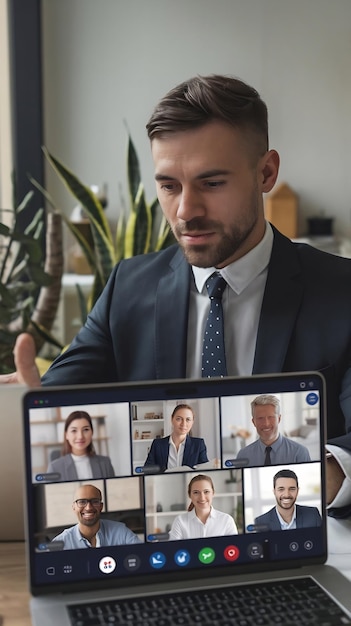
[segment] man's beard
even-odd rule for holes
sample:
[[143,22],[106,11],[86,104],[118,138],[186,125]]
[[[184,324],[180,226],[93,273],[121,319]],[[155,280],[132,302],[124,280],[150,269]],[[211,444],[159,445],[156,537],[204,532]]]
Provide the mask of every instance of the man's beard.
[[[233,224],[229,230],[224,228],[223,223],[199,217],[180,224],[176,224],[173,228],[173,232],[175,237],[179,243],[189,264],[202,268],[223,266],[227,260],[232,258],[240,249],[250,235],[257,223],[259,212],[257,197],[257,193],[254,189],[252,196],[252,201],[250,207],[244,219],[239,220],[239,225]],[[182,234],[186,233],[190,235],[193,231],[199,233],[214,232],[220,236],[220,241],[216,246],[210,245],[184,245],[182,242]]]
[[280,498],[278,501],[278,505],[279,505],[281,509],[285,509],[285,510],[293,508],[293,507],[295,504],[295,500],[293,499],[292,498],[288,504],[283,504]]
[[257,221],[254,220],[244,228],[240,228],[233,226],[229,233],[224,231],[222,224],[218,223],[205,221],[200,218],[196,218],[186,223],[186,232],[191,234],[191,231],[215,232],[220,235],[220,241],[216,246],[210,245],[183,245],[181,239],[182,230],[178,225],[174,229],[174,235],[179,242],[185,256],[189,264],[200,267],[217,267],[223,264],[235,254],[246,240],[252,231]]
[[95,525],[99,520],[99,516],[94,516],[96,517],[87,519],[83,517],[80,518],[80,522],[82,526],[90,527]]

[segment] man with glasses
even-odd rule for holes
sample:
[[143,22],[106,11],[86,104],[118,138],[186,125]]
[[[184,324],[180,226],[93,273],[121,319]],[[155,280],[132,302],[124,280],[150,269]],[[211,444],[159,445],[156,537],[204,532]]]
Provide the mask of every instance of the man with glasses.
[[98,547],[141,543],[139,537],[129,529],[121,522],[103,519],[99,519],[103,508],[102,495],[100,490],[96,487],[90,484],[86,484],[79,487],[76,492],[72,507],[77,516],[78,524],[66,529],[52,540],[56,542],[61,542],[63,550],[87,548],[98,548]]

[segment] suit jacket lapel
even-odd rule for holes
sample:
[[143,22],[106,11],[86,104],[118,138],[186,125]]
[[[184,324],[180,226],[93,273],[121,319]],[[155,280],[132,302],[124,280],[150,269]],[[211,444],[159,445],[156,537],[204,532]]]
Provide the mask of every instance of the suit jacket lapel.
[[169,448],[169,442],[170,438],[169,436],[159,440],[160,463],[161,468],[163,468],[167,469],[168,460]]
[[78,477],[75,465],[73,460],[70,454],[69,455],[65,455],[64,460],[65,460],[66,472],[65,480],[77,480]]
[[190,284],[191,268],[179,248],[170,264],[168,273],[160,279],[156,296],[155,320],[156,378],[184,378],[186,374],[186,361],[188,314]]
[[270,526],[270,530],[281,530],[281,527],[279,519],[277,513],[275,506],[270,512],[270,523],[269,521]]
[[192,442],[189,436],[187,434],[186,438],[184,450],[183,461],[183,465],[186,465],[192,467],[193,463],[192,462],[192,453],[191,455]]
[[302,528],[303,526],[303,512],[300,506],[298,505],[296,505],[296,527],[298,528]]
[[293,243],[273,228],[274,234],[274,240],[262,306],[256,345],[253,373],[263,373],[283,371],[286,356],[303,292],[303,287],[300,279],[301,269],[297,252]]

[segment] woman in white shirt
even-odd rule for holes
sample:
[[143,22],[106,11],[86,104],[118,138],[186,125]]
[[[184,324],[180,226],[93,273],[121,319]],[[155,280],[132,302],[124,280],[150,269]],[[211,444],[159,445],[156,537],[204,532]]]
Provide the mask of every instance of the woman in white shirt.
[[217,510],[212,507],[212,502],[214,494],[214,487],[212,479],[206,475],[200,474],[193,477],[188,486],[188,494],[191,501],[187,512],[179,515],[173,521],[169,535],[170,540],[189,539],[218,536],[234,535],[239,533],[234,520],[229,514]]

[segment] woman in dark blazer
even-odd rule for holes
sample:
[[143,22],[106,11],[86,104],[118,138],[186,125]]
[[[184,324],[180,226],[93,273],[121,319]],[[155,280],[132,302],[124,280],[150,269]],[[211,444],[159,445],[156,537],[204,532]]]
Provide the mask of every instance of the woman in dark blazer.
[[194,423],[194,413],[192,407],[186,404],[179,404],[174,409],[171,417],[172,429],[171,435],[163,438],[153,440],[148,456],[144,465],[148,470],[156,473],[182,466],[186,466],[193,468],[199,464],[208,462],[206,444],[202,438],[193,437],[189,434]]

